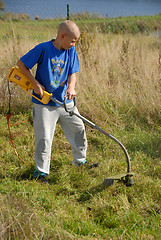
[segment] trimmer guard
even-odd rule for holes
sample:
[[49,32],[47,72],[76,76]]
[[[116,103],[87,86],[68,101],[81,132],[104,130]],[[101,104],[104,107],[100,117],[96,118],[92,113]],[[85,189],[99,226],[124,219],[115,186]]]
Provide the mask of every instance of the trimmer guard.
[[122,181],[126,186],[130,186],[134,185],[134,183],[132,179],[130,178],[134,175],[136,174],[129,172],[131,173],[122,174],[114,176],[112,176],[108,178],[104,179],[103,183],[101,184],[104,186],[109,186],[113,184],[115,180],[118,181]]

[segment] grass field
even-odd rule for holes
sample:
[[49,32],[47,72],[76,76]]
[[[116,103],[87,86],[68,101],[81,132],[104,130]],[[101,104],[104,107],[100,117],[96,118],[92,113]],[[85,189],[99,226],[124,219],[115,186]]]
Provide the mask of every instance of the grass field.
[[[58,124],[56,131],[52,148],[51,168],[49,178],[49,185],[41,185],[32,178],[34,167],[34,137],[31,114],[32,110],[31,98],[17,87],[10,83],[11,97],[11,108],[10,129],[16,150],[12,147],[7,126],[6,116],[9,98],[6,77],[11,67],[15,65],[19,57],[29,50],[37,43],[51,39],[56,32],[56,28],[51,30],[51,24],[46,22],[46,28],[41,21],[29,21],[24,24],[20,22],[3,22],[5,29],[1,27],[0,70],[1,75],[0,84],[0,143],[0,239],[46,239],[61,240],[70,239],[75,240],[79,239],[98,240],[161,240],[161,163],[160,159],[161,153],[160,138],[161,134],[160,119],[160,73],[161,69],[160,62],[161,57],[160,52],[161,38],[150,34],[146,35],[139,34],[133,35],[128,33],[115,35],[111,33],[105,34],[95,31],[89,33],[83,30],[81,37],[76,47],[79,57],[81,71],[77,75],[77,105],[81,114],[120,140],[125,146],[131,158],[132,171],[136,174],[133,178],[135,185],[127,188],[123,183],[117,182],[105,188],[100,186],[104,179],[111,176],[126,172],[126,160],[123,152],[116,143],[104,135],[86,125],[86,129],[88,141],[88,152],[87,157],[89,161],[102,163],[99,168],[90,170],[71,166],[72,159],[71,148]],[[17,154],[24,160],[26,164],[19,159]]]

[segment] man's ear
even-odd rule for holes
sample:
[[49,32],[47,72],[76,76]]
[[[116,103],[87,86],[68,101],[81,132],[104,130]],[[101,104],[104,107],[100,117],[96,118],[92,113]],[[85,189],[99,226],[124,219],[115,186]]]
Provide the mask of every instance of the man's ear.
[[66,34],[64,33],[61,34],[61,39],[63,40],[66,36]]

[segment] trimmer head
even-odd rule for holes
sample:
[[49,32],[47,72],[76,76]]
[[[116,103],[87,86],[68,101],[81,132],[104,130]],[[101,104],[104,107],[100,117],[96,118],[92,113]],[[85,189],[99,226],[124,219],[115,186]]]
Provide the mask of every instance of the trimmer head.
[[120,174],[122,175],[113,176],[105,179],[104,180],[102,184],[104,186],[109,186],[113,184],[114,182],[114,180],[121,181],[128,187],[134,185],[134,181],[130,178],[135,174],[133,173],[129,172],[131,173]]

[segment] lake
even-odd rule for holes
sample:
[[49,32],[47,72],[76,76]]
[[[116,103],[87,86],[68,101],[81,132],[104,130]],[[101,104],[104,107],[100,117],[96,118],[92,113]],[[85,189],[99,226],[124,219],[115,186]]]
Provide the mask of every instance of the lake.
[[9,0],[2,0],[5,4],[5,10],[14,13],[27,13],[33,19],[37,14],[41,18],[49,18],[62,17],[66,17],[67,8],[67,4],[69,4],[70,12],[72,13],[76,13],[80,12],[87,11],[91,13],[97,13],[102,16],[114,17],[123,16],[123,17],[128,16],[138,16],[153,15],[161,13],[161,0],[103,0],[64,0]]

